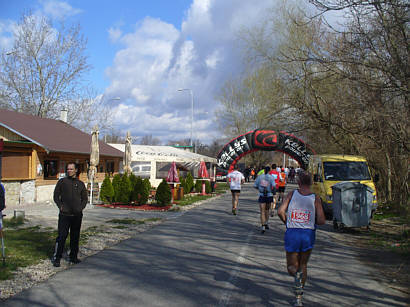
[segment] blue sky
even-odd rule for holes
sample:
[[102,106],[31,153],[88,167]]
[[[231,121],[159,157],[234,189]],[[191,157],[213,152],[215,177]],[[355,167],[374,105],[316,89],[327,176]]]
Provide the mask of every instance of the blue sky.
[[238,43],[238,36],[241,29],[258,24],[269,10],[279,4],[279,0],[171,0],[126,0],[111,1],[107,0],[93,1],[68,0],[64,1],[52,0],[0,0],[0,46],[4,51],[11,47],[12,41],[11,32],[21,13],[30,9],[33,13],[44,15],[55,21],[62,19],[68,24],[80,23],[83,35],[88,39],[87,51],[89,62],[93,67],[87,78],[105,100],[115,97],[121,97],[119,101],[112,102],[112,114],[116,129],[125,135],[128,129],[135,138],[150,134],[165,142],[170,139],[176,140],[190,137],[190,128],[191,102],[189,92],[177,92],[181,88],[191,88],[194,95],[194,137],[206,144],[222,136],[216,125],[214,112],[219,105],[216,99],[221,87],[225,81],[238,75],[243,69],[243,55]]

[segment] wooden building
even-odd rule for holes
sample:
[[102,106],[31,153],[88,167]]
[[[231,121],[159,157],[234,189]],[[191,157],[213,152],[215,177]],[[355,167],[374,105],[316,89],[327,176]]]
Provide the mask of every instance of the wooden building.
[[[1,179],[6,191],[6,205],[29,203],[41,201],[52,201],[53,193],[56,182],[65,175],[65,169],[68,162],[78,162],[81,171],[80,179],[86,183],[88,182],[87,174],[90,156],[91,144],[91,135],[83,132],[63,121],[43,118],[7,110],[0,109],[0,139],[3,139],[4,145],[1,162]],[[118,172],[124,153],[99,140],[100,161],[98,167],[96,182],[102,182],[106,173],[112,175]]]

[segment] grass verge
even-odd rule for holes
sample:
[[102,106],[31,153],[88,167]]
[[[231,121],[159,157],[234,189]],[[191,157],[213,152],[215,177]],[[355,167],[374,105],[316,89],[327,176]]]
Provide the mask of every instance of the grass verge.
[[[22,219],[18,220],[14,218],[9,219],[4,219],[4,226],[3,231],[5,250],[5,261],[0,262],[0,280],[6,280],[12,278],[14,272],[20,267],[26,267],[32,265],[38,264],[40,261],[51,258],[54,248],[55,240],[57,236],[57,231],[53,229],[47,228],[43,229],[39,226],[29,227],[24,227],[24,220]],[[93,226],[81,231],[80,238],[80,245],[86,244],[89,238],[101,232],[97,227]],[[66,241],[65,250],[69,249],[69,236]]]
[[184,206],[189,205],[202,200],[208,199],[214,197],[211,195],[197,195],[189,196],[185,195],[183,199],[181,200],[176,201],[176,204],[180,206]]

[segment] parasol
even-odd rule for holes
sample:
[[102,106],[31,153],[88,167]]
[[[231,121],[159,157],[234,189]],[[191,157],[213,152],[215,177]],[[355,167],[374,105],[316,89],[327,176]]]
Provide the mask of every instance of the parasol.
[[92,133],[91,144],[90,161],[89,174],[89,178],[88,178],[91,184],[90,199],[90,204],[93,204],[93,184],[95,177],[96,172],[97,174],[97,166],[99,163],[99,142],[98,140],[99,136],[99,132],[97,124],[93,129]]
[[[206,165],[204,161],[201,161],[200,164],[198,173],[198,177],[204,179],[210,178],[209,177],[209,176]],[[202,181],[202,195],[204,195],[206,194],[205,181]]]
[[198,173],[198,177],[201,178],[209,178],[209,176],[206,165],[204,161],[201,161],[200,164]]
[[174,162],[172,162],[171,166],[168,172],[167,178],[167,182],[170,183],[179,183],[179,178],[177,170],[176,163]]
[[171,204],[173,203],[174,199],[174,183],[179,183],[179,179],[177,170],[176,163],[174,162],[172,162],[171,166],[168,172],[167,179],[166,179],[168,184],[171,184],[172,188],[171,189]]
[[125,143],[124,159],[123,164],[124,167],[123,168],[125,173],[129,174],[132,172],[131,165],[132,156],[131,143],[132,138],[131,140],[130,132],[128,130],[127,133]]

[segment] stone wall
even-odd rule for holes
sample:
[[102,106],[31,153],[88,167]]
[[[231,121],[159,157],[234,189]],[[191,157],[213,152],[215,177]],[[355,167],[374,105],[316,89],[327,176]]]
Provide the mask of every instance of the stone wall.
[[2,182],[5,188],[5,194],[6,206],[14,206],[22,204],[33,203],[35,202],[36,189],[35,188],[35,180],[29,180],[27,181],[10,181]]
[[37,186],[36,191],[36,201],[39,202],[44,202],[49,201],[53,202],[53,197],[55,186],[55,184],[51,184],[53,185],[49,185]]

